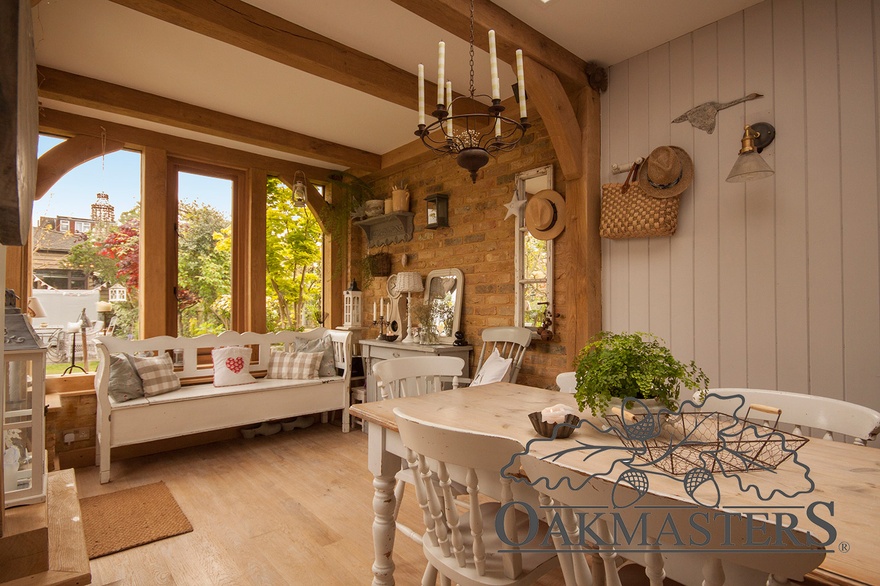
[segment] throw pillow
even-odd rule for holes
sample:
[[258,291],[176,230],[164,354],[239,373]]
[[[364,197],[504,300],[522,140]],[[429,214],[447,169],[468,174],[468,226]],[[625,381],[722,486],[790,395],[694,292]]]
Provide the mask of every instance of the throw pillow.
[[296,380],[307,380],[319,378],[319,368],[323,356],[323,352],[297,352],[294,358],[290,372],[289,378]]
[[159,357],[134,357],[134,362],[137,372],[143,381],[144,395],[150,397],[159,395],[179,389],[181,385],[178,377],[174,371],[172,357],[163,352]]
[[470,385],[471,387],[496,382],[507,382],[509,378],[509,373],[512,362],[512,358],[502,358],[496,347],[486,360],[473,380]]
[[294,360],[296,356],[296,352],[288,352],[271,350],[266,379],[293,379],[292,373]]
[[319,367],[319,377],[329,377],[337,375],[335,364],[335,357],[331,340],[326,336],[319,339],[304,341],[297,340],[295,343],[295,350],[297,353],[302,352],[312,353],[317,352],[324,352]]
[[251,358],[251,347],[231,346],[229,347],[216,348],[212,350],[214,377],[213,383],[215,387],[222,387],[252,383],[256,379],[249,373],[249,366]]
[[134,366],[132,357],[127,354],[121,353],[119,354],[114,354],[110,356],[110,369],[108,385],[108,393],[115,402],[123,402],[144,396],[143,384]]

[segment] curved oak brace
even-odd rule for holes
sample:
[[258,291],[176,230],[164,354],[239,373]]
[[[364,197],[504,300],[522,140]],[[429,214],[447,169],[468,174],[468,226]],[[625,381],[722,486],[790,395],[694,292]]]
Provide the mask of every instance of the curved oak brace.
[[124,146],[122,142],[111,140],[103,140],[99,137],[84,135],[77,135],[57,145],[39,157],[35,200],[39,200],[67,173],[81,164],[105,154],[121,150]]

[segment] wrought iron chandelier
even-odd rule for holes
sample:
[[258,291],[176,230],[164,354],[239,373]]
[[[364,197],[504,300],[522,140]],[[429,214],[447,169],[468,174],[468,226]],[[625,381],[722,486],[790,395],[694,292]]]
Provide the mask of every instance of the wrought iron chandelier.
[[[427,147],[438,153],[456,157],[458,165],[469,171],[472,181],[476,182],[477,172],[489,162],[490,157],[515,148],[528,128],[522,50],[516,50],[518,103],[520,112],[518,120],[503,115],[505,108],[501,104],[494,30],[489,30],[489,43],[492,95],[476,94],[474,78],[474,0],[470,2],[470,82],[469,95],[453,98],[451,81],[445,80],[445,42],[439,41],[438,60],[437,108],[431,115],[437,120],[426,126],[425,112],[424,65],[419,63],[419,111],[418,128],[415,133]],[[476,102],[478,98],[488,98],[492,101],[485,112],[453,114],[455,102],[466,99]]]

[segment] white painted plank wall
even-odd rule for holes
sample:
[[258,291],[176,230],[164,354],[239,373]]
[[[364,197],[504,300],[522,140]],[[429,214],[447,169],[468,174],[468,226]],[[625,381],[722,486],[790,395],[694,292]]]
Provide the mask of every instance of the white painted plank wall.
[[[849,400],[880,409],[880,146],[878,87],[880,83],[880,0],[769,0],[610,68],[609,91],[602,96],[602,183],[623,181],[624,175],[611,175],[611,164],[629,162],[662,144],[675,144],[690,152],[695,164],[695,180],[682,201],[678,231],[673,237],[603,242],[603,325],[612,331],[650,331],[666,339],[679,359],[695,359],[716,386],[775,388]],[[762,155],[776,171],[774,177],[741,185],[724,181],[735,159],[744,123],[767,121],[777,126],[777,140]],[[725,102],[754,91],[765,97],[719,112],[713,134],[668,121],[694,106],[710,100]]]

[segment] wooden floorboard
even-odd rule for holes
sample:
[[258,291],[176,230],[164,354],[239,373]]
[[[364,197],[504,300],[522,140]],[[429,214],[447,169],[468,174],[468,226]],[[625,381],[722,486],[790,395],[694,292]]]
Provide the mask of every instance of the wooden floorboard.
[[[79,468],[75,473],[81,498],[164,480],[194,528],[192,532],[91,561],[92,583],[98,586],[161,585],[192,585],[345,586],[370,584],[372,557],[372,477],[367,468],[367,436],[357,431],[343,435],[337,425],[319,423],[311,427],[248,440],[239,439],[113,462],[110,484],[100,485],[97,468]],[[395,549],[396,582],[403,586],[419,584],[424,567],[421,546],[398,533]],[[412,492],[406,493],[400,519],[412,527],[421,527],[421,514]],[[537,582],[541,586],[563,586],[559,570]]]

